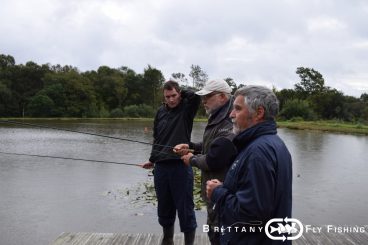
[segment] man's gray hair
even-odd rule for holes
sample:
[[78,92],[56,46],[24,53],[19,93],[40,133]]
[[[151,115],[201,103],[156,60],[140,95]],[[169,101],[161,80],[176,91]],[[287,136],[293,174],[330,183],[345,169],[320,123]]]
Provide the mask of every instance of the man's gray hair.
[[249,85],[238,89],[235,93],[235,97],[240,96],[240,95],[244,97],[244,101],[247,106],[249,110],[253,115],[260,106],[263,107],[265,112],[264,117],[265,120],[274,119],[278,113],[279,109],[279,102],[276,96],[271,89],[263,86]]

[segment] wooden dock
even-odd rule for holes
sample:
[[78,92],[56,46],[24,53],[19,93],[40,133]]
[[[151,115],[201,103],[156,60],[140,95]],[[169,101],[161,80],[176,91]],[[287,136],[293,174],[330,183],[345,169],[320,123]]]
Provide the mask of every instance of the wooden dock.
[[[162,236],[158,234],[125,234],[103,233],[63,233],[50,245],[152,245],[161,245]],[[196,239],[194,244],[206,244],[210,245],[206,234],[196,235]],[[184,244],[184,238],[183,234],[174,234],[174,244]]]
[[[84,233],[62,233],[56,240],[51,243],[51,245],[159,245],[161,241],[162,237],[160,234],[126,234],[104,233]],[[307,245],[311,244],[324,245],[355,245],[368,244],[368,228],[367,225],[364,233],[336,233],[324,231],[320,233],[304,233],[303,236],[293,242],[294,245]],[[210,245],[207,234],[197,231],[195,243],[197,245]],[[174,235],[174,244],[184,244],[184,237],[182,233]]]

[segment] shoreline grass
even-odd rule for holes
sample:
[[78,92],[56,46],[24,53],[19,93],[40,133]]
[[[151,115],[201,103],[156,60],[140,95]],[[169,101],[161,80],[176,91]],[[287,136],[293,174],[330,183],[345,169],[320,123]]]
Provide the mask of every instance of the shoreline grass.
[[[325,120],[323,121],[277,121],[278,127],[299,130],[314,130],[340,133],[351,134],[368,135],[368,125],[359,123],[352,123],[336,121],[329,121]],[[6,120],[39,121],[88,121],[144,121],[153,122],[154,118],[72,118],[63,117],[59,118],[0,118],[0,120]],[[194,122],[207,122],[207,118],[195,118]]]
[[338,122],[334,121],[300,121],[296,122],[288,121],[277,121],[277,123],[278,127],[299,130],[314,130],[340,133],[351,134],[368,135],[368,125],[366,125],[358,123]]

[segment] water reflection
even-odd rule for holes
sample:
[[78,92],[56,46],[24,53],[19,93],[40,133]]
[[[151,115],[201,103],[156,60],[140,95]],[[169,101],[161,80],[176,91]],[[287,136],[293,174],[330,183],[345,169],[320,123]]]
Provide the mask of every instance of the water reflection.
[[[71,231],[108,232],[161,232],[157,223],[156,210],[152,205],[137,205],[124,193],[149,180],[146,171],[136,167],[77,161],[67,161],[59,159],[45,159],[16,156],[0,155],[0,224],[1,243],[8,244],[46,244],[63,232]],[[368,216],[367,210],[368,198],[366,187],[368,183],[367,175],[368,171],[368,137],[297,130],[279,129],[279,133],[289,148],[293,158],[294,179],[293,184],[293,216],[306,224],[343,224],[358,225],[367,224]],[[0,125],[0,151],[71,157],[133,163],[138,163],[147,161],[151,147],[146,145],[68,132],[25,127]],[[48,125],[148,142],[152,141],[152,122],[90,121],[40,121],[34,123],[43,123]],[[193,129],[193,142],[201,141],[205,123],[196,123]],[[205,222],[205,213],[198,213],[200,222]]]
[[293,157],[294,177],[293,196],[294,200],[293,211],[293,216],[301,219],[304,223],[311,224],[362,225],[367,223],[368,218],[367,211],[368,198],[367,197],[367,190],[364,188],[368,183],[366,176],[368,172],[368,153],[364,150],[368,148],[366,136],[361,136],[338,134],[324,133],[316,131],[303,131],[280,129],[279,131],[281,136],[285,141],[289,148]]

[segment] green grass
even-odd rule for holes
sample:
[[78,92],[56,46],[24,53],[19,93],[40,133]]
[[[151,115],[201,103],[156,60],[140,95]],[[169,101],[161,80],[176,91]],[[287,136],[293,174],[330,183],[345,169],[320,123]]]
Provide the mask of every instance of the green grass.
[[21,120],[30,121],[37,120],[44,121],[42,120],[58,121],[56,120],[65,121],[84,120],[86,121],[91,120],[91,121],[95,120],[96,121],[101,120],[110,121],[108,120],[115,121],[120,121],[118,120],[125,121],[152,121],[155,119],[153,118],[79,118],[67,117],[49,118],[29,118],[27,117],[23,118],[19,117],[17,118],[0,118],[0,120]]
[[277,121],[277,125],[282,128],[296,129],[301,130],[317,130],[322,131],[335,132],[351,134],[357,134],[368,135],[368,125],[366,125],[359,123],[352,123],[332,121],[300,121],[296,122],[288,121]]
[[[350,123],[338,121],[292,121],[277,121],[278,127],[283,128],[295,129],[302,130],[316,130],[333,132],[337,132],[351,134],[357,134],[368,135],[368,125],[360,123]],[[0,118],[0,120],[23,120],[27,121],[40,120],[55,120],[68,121],[83,120],[87,121],[91,120],[112,121],[153,121],[153,118],[69,118],[63,117],[61,118]],[[195,122],[207,122],[207,118],[200,117],[202,118],[195,118]]]

